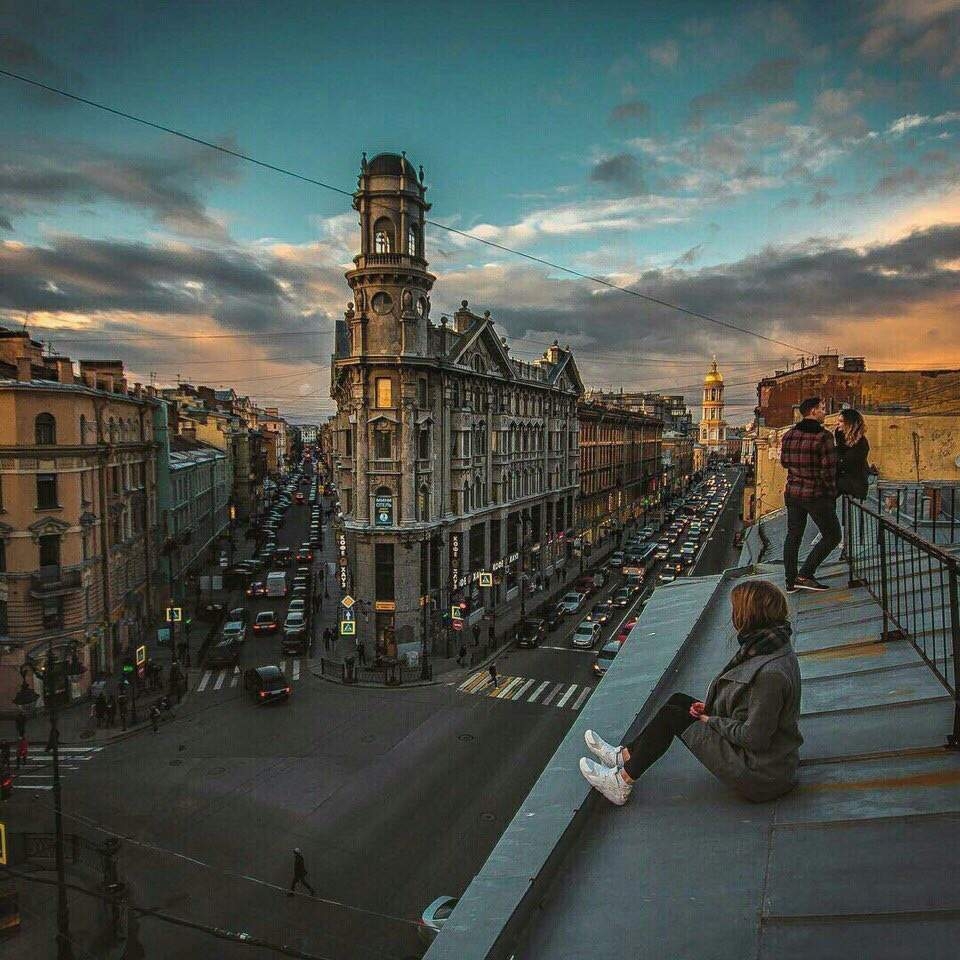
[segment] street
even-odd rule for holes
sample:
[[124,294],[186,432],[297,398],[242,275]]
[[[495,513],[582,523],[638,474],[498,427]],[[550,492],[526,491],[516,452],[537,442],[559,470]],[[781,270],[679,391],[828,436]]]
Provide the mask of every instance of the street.
[[[131,902],[198,923],[250,935],[318,957],[410,957],[423,952],[416,925],[423,908],[439,895],[459,895],[484,861],[597,682],[592,670],[595,652],[572,649],[569,638],[592,604],[623,582],[617,574],[536,649],[510,650],[498,659],[499,687],[494,691],[484,670],[467,671],[433,686],[382,690],[345,687],[319,679],[309,657],[281,658],[278,636],[248,638],[240,667],[285,661],[293,692],[289,702],[259,707],[248,699],[232,670],[192,669],[190,689],[173,722],[106,747],[64,773],[64,829],[98,839],[114,834],[124,839],[119,868]],[[139,947],[122,955],[161,958],[175,956],[274,957],[269,948],[213,943],[209,934],[143,916],[130,926]],[[712,573],[729,564],[730,543],[739,505],[735,494],[729,498],[697,562],[696,573]],[[23,829],[50,830],[47,803],[19,791],[12,802]],[[295,505],[287,512],[278,542],[295,548],[305,537],[310,507]],[[316,896],[287,897],[294,847],[301,847]],[[70,907],[75,931],[96,929],[104,918],[85,898],[73,896]],[[642,592],[625,608],[616,608],[596,650],[635,614]],[[9,956],[35,958],[36,939],[21,936]],[[268,597],[246,604],[251,611],[274,608]],[[50,888],[35,888],[29,897],[52,898]],[[333,538],[327,529],[324,543],[329,554]]]

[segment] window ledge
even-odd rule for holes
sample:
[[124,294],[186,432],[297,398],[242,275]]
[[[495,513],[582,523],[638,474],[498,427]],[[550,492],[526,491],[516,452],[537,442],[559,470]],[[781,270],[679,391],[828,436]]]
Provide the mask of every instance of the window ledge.
[[34,512],[56,512],[64,510],[63,506],[58,504],[58,505],[46,507],[40,506],[35,507]]

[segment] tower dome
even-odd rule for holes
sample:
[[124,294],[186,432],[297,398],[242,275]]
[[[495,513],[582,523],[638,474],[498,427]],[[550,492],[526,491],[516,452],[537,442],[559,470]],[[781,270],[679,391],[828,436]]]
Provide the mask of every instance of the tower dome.
[[413,166],[406,156],[392,153],[381,153],[369,161],[364,172],[373,175],[406,176],[416,179],[417,174]]
[[723,383],[723,376],[719,371],[716,357],[714,354],[710,369],[706,375],[704,381],[705,385]]

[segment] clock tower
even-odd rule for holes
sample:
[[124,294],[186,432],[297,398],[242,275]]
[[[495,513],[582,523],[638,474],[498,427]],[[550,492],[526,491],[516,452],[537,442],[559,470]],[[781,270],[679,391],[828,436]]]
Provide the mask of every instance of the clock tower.
[[345,274],[353,293],[353,303],[345,315],[349,338],[349,357],[425,357],[429,355],[428,321],[430,310],[429,296],[435,277],[428,272],[424,252],[424,218],[431,205],[425,201],[422,166],[418,174],[404,154],[381,153],[368,162],[364,152],[353,204],[359,215],[361,241],[360,252],[354,259],[355,268]]

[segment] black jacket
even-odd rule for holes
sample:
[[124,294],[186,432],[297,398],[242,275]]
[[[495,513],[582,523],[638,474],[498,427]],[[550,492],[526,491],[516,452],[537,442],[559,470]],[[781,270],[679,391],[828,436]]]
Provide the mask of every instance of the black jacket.
[[840,494],[847,494],[861,501],[867,497],[869,469],[868,465],[869,445],[866,437],[861,437],[852,447],[847,446],[843,433],[837,429],[835,435],[837,454],[837,489]]

